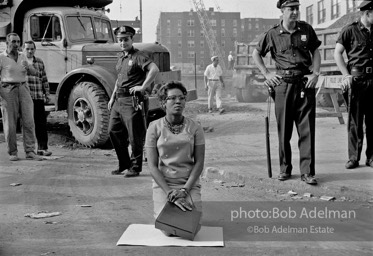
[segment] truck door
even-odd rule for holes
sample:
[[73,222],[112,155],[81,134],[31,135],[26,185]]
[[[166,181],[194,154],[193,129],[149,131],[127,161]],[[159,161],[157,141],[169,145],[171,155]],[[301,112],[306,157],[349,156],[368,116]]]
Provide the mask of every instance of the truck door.
[[30,38],[35,42],[36,46],[36,56],[42,59],[45,65],[47,75],[49,82],[57,85],[62,79],[67,72],[67,67],[65,59],[66,55],[66,48],[63,47],[63,40],[66,36],[63,27],[62,19],[54,14],[34,14],[30,16],[30,23],[29,34],[28,38]]

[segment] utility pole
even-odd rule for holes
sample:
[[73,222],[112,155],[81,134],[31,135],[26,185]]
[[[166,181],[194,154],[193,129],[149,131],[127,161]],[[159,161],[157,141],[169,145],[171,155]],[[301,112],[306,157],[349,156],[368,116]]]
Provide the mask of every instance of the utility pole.
[[139,0],[140,8],[140,24],[141,38],[140,40],[142,43],[143,39],[143,32],[142,25],[143,21],[142,14],[142,0]]

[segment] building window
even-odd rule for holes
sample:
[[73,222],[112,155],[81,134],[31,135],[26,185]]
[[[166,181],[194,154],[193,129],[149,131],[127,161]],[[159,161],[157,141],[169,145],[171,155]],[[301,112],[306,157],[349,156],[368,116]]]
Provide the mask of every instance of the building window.
[[178,43],[178,47],[181,48],[182,46],[182,41],[179,40]]
[[233,21],[233,27],[237,27],[237,20],[235,18]]
[[182,34],[181,29],[182,28],[178,28],[178,35],[180,38]]
[[223,27],[221,30],[221,36],[224,37],[225,37],[225,29]]
[[245,29],[244,24],[241,24],[241,31],[244,31]]
[[211,19],[210,22],[211,22],[211,26],[216,26],[217,24],[215,19]]
[[248,30],[252,30],[252,24],[250,22],[248,25]]
[[203,48],[204,48],[205,44],[204,45],[205,41],[203,40],[201,40],[200,43],[200,47]]
[[180,19],[178,19],[178,26],[182,26],[182,20]]
[[221,26],[224,27],[225,27],[225,19],[222,19],[221,22]]
[[167,26],[170,26],[171,21],[168,19],[167,20]]
[[311,6],[306,7],[306,18],[307,24],[308,22],[311,26],[313,23],[313,5],[309,5]]
[[340,0],[332,0],[331,3],[332,7],[331,14],[331,18],[334,19],[338,18],[340,15]]
[[178,51],[178,58],[182,58],[182,52],[180,51]]
[[188,37],[194,37],[195,35],[194,30],[189,30],[188,33]]
[[203,37],[204,35],[204,31],[202,29],[200,32],[200,36]]
[[259,28],[259,23],[256,23],[255,26],[255,28],[258,32]]
[[200,51],[200,54],[203,59],[204,57],[203,54],[204,56],[204,51]]
[[354,12],[356,8],[356,1],[354,0],[346,0],[347,12],[348,13]]
[[195,54],[195,52],[193,51],[188,51],[188,58],[194,58]]
[[166,36],[171,36],[171,29],[169,28],[167,28],[166,32]]
[[195,46],[195,41],[191,40],[189,41],[188,42],[188,47],[190,48],[194,48]]
[[187,26],[194,26],[194,20],[192,19],[188,20],[187,21]]
[[237,37],[237,28],[233,28],[233,37]]
[[225,47],[225,41],[221,41],[221,47]]
[[324,0],[320,0],[318,3],[318,24],[326,22],[325,21],[326,15],[326,11],[324,3]]

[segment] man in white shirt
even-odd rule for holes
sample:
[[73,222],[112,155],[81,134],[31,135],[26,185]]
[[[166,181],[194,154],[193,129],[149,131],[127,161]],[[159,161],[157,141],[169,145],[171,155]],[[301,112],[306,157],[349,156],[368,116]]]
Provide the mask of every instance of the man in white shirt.
[[228,70],[233,70],[234,62],[234,58],[232,54],[232,51],[230,51],[228,57]]
[[212,113],[212,107],[214,95],[216,98],[216,103],[218,110],[220,114],[224,112],[225,111],[222,107],[221,93],[222,91],[225,87],[222,75],[223,75],[223,72],[219,64],[219,60],[218,56],[213,56],[211,59],[212,63],[206,67],[204,74],[205,89],[208,91],[208,109],[209,113]]

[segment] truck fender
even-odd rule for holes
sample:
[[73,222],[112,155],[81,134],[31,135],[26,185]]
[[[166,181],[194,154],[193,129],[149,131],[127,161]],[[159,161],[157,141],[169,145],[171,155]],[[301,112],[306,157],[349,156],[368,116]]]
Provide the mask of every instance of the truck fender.
[[109,98],[113,91],[115,83],[117,76],[103,67],[95,65],[87,65],[76,69],[66,74],[62,80],[59,84],[56,91],[56,97],[55,106],[56,110],[66,110],[69,96],[72,89],[77,83],[85,81],[90,81],[102,86],[106,92]]

